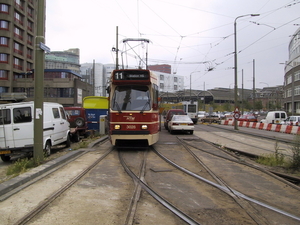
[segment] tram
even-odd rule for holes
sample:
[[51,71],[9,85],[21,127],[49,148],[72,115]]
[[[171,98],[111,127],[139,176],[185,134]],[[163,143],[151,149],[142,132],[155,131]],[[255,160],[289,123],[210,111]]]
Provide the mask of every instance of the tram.
[[123,69],[119,70],[115,70],[111,73],[109,92],[109,135],[112,145],[123,148],[130,147],[142,147],[150,146],[157,142],[159,138],[160,126],[160,121],[158,99],[158,82],[156,74],[155,74],[149,70],[141,69]]

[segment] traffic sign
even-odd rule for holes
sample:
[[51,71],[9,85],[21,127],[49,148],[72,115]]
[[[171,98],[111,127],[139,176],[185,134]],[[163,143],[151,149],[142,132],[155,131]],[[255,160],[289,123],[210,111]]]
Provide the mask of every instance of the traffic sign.
[[239,113],[234,113],[234,118],[237,119],[241,116],[240,115]]
[[39,45],[40,49],[41,49],[47,52],[48,53],[50,53],[50,48],[43,43],[41,41]]

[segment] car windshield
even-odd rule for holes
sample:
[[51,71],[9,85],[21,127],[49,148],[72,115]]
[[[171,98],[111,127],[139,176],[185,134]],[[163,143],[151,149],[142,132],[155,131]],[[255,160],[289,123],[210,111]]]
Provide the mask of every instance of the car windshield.
[[186,115],[174,115],[172,119],[172,121],[179,121],[192,122],[190,118]]

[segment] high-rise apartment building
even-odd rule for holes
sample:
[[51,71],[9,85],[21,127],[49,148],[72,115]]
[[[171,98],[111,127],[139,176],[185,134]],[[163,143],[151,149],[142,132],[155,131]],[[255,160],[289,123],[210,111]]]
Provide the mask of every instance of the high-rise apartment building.
[[300,113],[300,28],[298,28],[295,32],[291,37],[291,38],[288,49],[289,53],[289,58],[285,65],[284,88],[284,107],[285,111],[291,113],[292,115]]
[[24,85],[19,86],[14,84],[14,80],[21,77],[26,78],[31,75],[27,72],[34,68],[34,38],[36,35],[36,17],[37,1],[33,0],[0,0],[0,93],[13,92],[25,92]]

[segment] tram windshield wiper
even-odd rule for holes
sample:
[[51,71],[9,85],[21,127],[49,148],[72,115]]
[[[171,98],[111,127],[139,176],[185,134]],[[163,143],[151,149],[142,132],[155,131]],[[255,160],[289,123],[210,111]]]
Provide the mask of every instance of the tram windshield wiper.
[[143,113],[145,110],[146,108],[148,104],[149,106],[149,110],[151,108],[150,103],[150,99],[147,100],[147,101],[140,112],[141,113]]
[[118,103],[115,101],[114,103],[119,113],[122,113],[121,109]]

